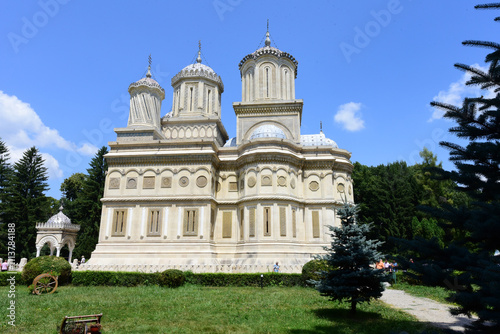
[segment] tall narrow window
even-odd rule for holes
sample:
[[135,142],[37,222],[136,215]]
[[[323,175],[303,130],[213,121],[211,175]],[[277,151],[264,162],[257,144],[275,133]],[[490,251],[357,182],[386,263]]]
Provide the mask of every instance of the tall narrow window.
[[296,238],[296,209],[292,209],[292,233],[294,238]]
[[196,209],[185,209],[184,216],[184,233],[182,233],[186,236],[195,236],[199,233],[197,233],[198,227],[198,210]]
[[319,215],[319,211],[312,211],[312,222],[313,238],[320,238],[320,232]]
[[269,97],[269,68],[266,68],[266,97]]
[[207,112],[210,114],[212,110],[211,109],[212,104],[211,101],[211,90],[208,90],[207,97]]
[[180,89],[178,89],[177,92],[177,110],[181,109],[180,108]]
[[279,214],[280,212],[280,236],[286,236],[286,207],[280,207]]
[[271,208],[267,207],[265,207],[264,210],[263,215],[264,213],[264,236],[271,236]]
[[211,209],[211,218],[210,223],[211,221],[210,235],[212,241],[214,239],[215,223],[215,213],[214,209]]
[[151,209],[150,208],[148,218],[149,216],[148,223],[148,235],[151,236],[157,236],[161,235],[161,223],[160,212],[162,212],[158,209]]
[[255,216],[256,210],[254,206],[253,208],[249,208],[249,237],[255,237]]
[[123,209],[124,210],[115,210],[114,213],[113,223],[112,230],[112,236],[123,236],[125,235],[127,210]]
[[243,240],[244,238],[244,209],[241,209],[240,212],[240,240]]
[[192,111],[193,109],[193,87],[190,87],[190,105],[189,110]]

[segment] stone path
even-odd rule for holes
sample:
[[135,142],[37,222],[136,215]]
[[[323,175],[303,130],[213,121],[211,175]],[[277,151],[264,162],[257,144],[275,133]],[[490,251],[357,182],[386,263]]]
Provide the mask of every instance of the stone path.
[[449,309],[452,306],[439,303],[435,301],[425,298],[412,296],[401,290],[386,289],[383,293],[381,300],[386,303],[394,307],[413,315],[423,322],[427,322],[436,327],[453,330],[459,332],[464,332],[464,326],[469,324],[475,319],[470,319],[466,316],[462,315],[458,316],[454,316],[450,314]]

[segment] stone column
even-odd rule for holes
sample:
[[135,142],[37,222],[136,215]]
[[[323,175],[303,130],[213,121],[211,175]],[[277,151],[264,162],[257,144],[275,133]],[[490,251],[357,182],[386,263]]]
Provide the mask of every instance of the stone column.
[[60,253],[61,247],[56,247],[56,256],[59,257],[60,255]]
[[40,247],[36,247],[37,252],[36,253],[36,257],[39,257],[40,255],[41,248]]

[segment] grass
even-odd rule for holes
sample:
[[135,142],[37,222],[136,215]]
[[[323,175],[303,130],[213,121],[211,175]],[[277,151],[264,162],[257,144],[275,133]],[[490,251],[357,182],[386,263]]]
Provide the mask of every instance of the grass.
[[401,311],[392,309],[380,301],[359,305],[357,317],[353,318],[349,315],[349,305],[331,302],[313,289],[296,287],[292,288],[278,287],[263,288],[235,287],[213,288],[189,285],[176,289],[161,288],[157,286],[121,287],[77,287],[67,286],[59,287],[55,294],[38,296],[30,295],[25,287],[18,285],[16,296],[16,328],[8,325],[4,314],[9,301],[8,295],[8,287],[0,287],[1,333],[56,333],[56,329],[65,315],[69,316],[102,313],[103,333],[269,333],[331,333],[348,334],[399,333],[405,331],[409,333],[419,333],[428,328],[413,317]]
[[423,297],[431,299],[441,303],[454,305],[450,300],[450,298],[454,292],[449,290],[442,287],[433,287],[417,285],[411,285],[407,283],[398,283],[391,286],[392,289],[402,290],[413,296],[418,297]]

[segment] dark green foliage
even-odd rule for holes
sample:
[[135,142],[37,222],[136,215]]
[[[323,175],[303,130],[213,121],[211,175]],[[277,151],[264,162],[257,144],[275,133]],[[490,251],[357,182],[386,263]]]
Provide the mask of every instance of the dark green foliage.
[[98,271],[75,271],[72,275],[72,284],[79,286],[128,286],[126,287],[141,285],[155,285],[159,284],[159,273],[122,272]]
[[22,273],[20,272],[0,272],[0,286],[6,286],[12,284],[6,279],[10,279],[13,275],[15,278],[15,283],[16,285],[20,285],[25,284],[24,280],[22,278]]
[[61,285],[71,282],[71,278],[72,274],[71,270],[71,266],[68,261],[63,258],[54,256],[41,256],[28,261],[28,262],[23,269],[22,276],[23,281],[31,284],[35,277],[41,274],[46,273],[50,273],[52,272],[54,276],[59,276],[58,280],[58,284]]
[[182,286],[184,283],[186,278],[184,274],[181,270],[173,269],[168,269],[160,273],[159,278],[159,285],[162,286],[172,288],[176,288]]
[[15,223],[16,229],[16,247],[19,251],[16,254],[16,261],[19,261],[22,257],[31,258],[35,257],[36,222],[45,222],[50,216],[50,209],[47,198],[43,193],[48,190],[47,178],[47,169],[44,165],[44,161],[38,150],[34,146],[24,152],[23,157],[15,164],[10,183],[6,190],[6,200],[4,222],[9,223]]
[[97,153],[90,163],[90,167],[87,170],[88,175],[83,178],[83,184],[80,183],[82,177],[73,175],[61,185],[61,189],[64,189],[69,208],[68,215],[72,222],[81,226],[74,252],[75,258],[80,258],[83,254],[88,260],[98,241],[100,223],[102,207],[101,199],[104,193],[104,188],[106,173],[108,168],[104,156],[108,151],[104,145]]
[[401,238],[405,239],[412,238],[412,217],[416,216],[420,195],[420,188],[415,179],[414,170],[403,161],[375,167],[370,167],[355,163],[352,176],[354,184],[355,203],[359,203],[359,218],[361,222],[376,222],[369,233],[370,238],[380,240],[384,242],[381,248],[384,252],[392,253],[396,251],[396,245],[391,238]]
[[319,281],[321,278],[321,273],[328,270],[328,262],[323,259],[316,259],[308,262],[303,266],[302,271],[302,278],[304,286],[311,286],[315,284],[309,281]]
[[387,277],[382,270],[373,269],[372,266],[383,257],[377,250],[381,243],[380,241],[367,239],[371,224],[356,224],[357,207],[346,203],[338,212],[341,222],[341,227],[329,226],[332,238],[331,247],[326,249],[328,254],[324,256],[328,263],[329,271],[323,273],[321,279],[316,286],[321,295],[329,297],[333,301],[348,301],[351,305],[351,312],[355,314],[357,304],[369,301],[373,298],[380,298],[384,289],[382,282],[387,281]]
[[[465,84],[487,89],[482,97],[465,98],[460,107],[434,101],[430,104],[445,111],[444,117],[456,123],[449,131],[466,142],[465,147],[448,141],[439,143],[450,151],[450,160],[454,162],[456,171],[441,174],[460,186],[460,190],[470,199],[470,203],[456,207],[444,204],[444,209],[436,213],[438,218],[447,220],[446,230],[453,230],[456,236],[452,242],[442,249],[431,241],[420,240],[406,244],[422,255],[412,268],[431,284],[439,284],[455,290],[454,301],[460,306],[453,312],[467,314],[475,313],[480,317],[475,329],[493,333],[500,333],[500,267],[493,258],[494,252],[500,248],[500,94],[500,44],[480,41],[464,41],[463,45],[484,47],[493,50],[484,60],[490,65],[486,72],[472,66],[461,64],[454,65],[459,69],[471,74],[471,79]],[[500,4],[481,5],[480,8],[500,8]],[[488,326],[482,327],[487,322]]]

